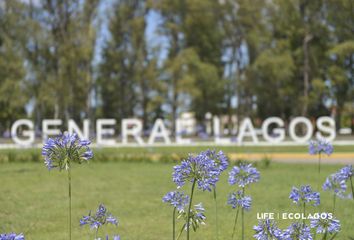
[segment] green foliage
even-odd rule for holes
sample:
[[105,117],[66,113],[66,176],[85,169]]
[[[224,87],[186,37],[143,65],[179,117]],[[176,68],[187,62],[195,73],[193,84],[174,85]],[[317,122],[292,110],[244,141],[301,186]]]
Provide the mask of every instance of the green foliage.
[[4,0],[0,5],[0,106],[2,110],[0,114],[1,131],[8,129],[14,119],[27,116],[36,120],[36,129],[40,129],[39,122],[45,118],[55,118],[80,120],[84,118],[112,117],[118,120],[137,115],[146,123],[144,127],[148,130],[156,118],[176,119],[181,111],[194,111],[198,119],[203,118],[205,113],[236,115],[241,119],[246,116],[262,118],[273,115],[289,119],[296,115],[317,116],[332,113],[337,119],[338,123],[350,121],[351,107],[354,97],[353,63],[354,47],[352,26],[354,25],[353,0],[324,1],[284,0],[267,1],[259,0],[218,1],[212,0],[186,0],[156,1],[152,0],[34,1]]

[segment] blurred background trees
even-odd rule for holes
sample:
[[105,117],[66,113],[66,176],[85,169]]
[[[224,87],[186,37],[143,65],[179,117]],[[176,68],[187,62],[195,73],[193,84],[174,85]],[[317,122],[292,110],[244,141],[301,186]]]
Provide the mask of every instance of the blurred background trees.
[[203,119],[207,112],[229,116],[236,115],[241,119],[246,116],[262,119],[271,116],[279,116],[286,119],[299,115],[310,117],[330,115],[336,118],[337,124],[354,129],[354,0],[272,0],[268,1],[258,0],[114,0],[1,0],[0,8],[0,130],[5,131],[16,118],[25,117],[34,119],[39,130],[41,120],[45,118],[75,119],[79,121],[85,118],[93,119],[103,117],[120,119],[136,116],[142,118],[147,128],[158,116],[170,120],[174,129],[174,120],[183,111],[194,111],[198,119]]

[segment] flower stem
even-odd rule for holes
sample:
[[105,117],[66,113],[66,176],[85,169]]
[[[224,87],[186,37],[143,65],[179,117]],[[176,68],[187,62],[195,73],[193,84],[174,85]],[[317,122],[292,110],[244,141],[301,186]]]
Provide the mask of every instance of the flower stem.
[[352,176],[350,178],[351,187],[353,200],[354,200],[354,189],[353,185]]
[[336,194],[333,194],[333,215],[335,212],[336,198]]
[[244,240],[244,208],[241,209],[241,213],[242,227],[242,240]]
[[189,240],[189,236],[190,220],[190,213],[192,202],[194,190],[196,182],[196,179],[194,178],[191,190],[190,198],[189,207],[188,205],[187,220],[187,240]]
[[[303,206],[303,212],[304,218],[306,214],[306,204],[304,201]],[[305,218],[303,220],[303,224],[305,227]]]
[[172,239],[175,240],[175,220],[176,206],[173,211],[173,223],[172,221],[173,225],[173,235],[172,233],[173,237]]
[[217,202],[217,198],[216,189],[214,186],[213,190],[213,194],[215,206],[215,215],[216,231],[216,240],[218,240],[218,213]]
[[318,168],[318,172],[320,175],[321,169],[321,151],[319,154]]
[[69,166],[68,171],[68,188],[69,204],[69,239],[71,240],[71,234],[72,236],[71,231],[71,170]]
[[327,230],[326,230],[324,235],[322,239],[322,240],[326,240],[327,238]]
[[[242,229],[242,240],[244,240],[244,209],[245,208],[241,207],[241,215]],[[243,186],[242,191],[242,196],[243,198],[245,193],[245,189]]]
[[177,237],[177,240],[179,239],[182,233],[185,228],[186,224],[184,224],[181,229]]
[[321,180],[320,182],[321,177],[320,179],[321,165],[321,151],[318,156],[319,156],[318,161],[318,177],[317,186],[317,190],[320,191],[320,184]]
[[237,220],[238,220],[239,206],[237,208],[234,224],[232,236],[232,240],[234,239],[234,236],[236,228]]

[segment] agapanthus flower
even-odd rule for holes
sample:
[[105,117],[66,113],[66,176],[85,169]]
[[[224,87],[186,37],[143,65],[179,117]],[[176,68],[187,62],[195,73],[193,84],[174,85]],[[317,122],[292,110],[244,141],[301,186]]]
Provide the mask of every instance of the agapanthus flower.
[[[205,211],[204,206],[203,208],[202,203],[201,203],[194,205],[194,207],[195,208],[190,210],[189,219],[189,224],[193,229],[195,231],[201,226],[199,225],[204,225],[206,217],[204,213]],[[188,217],[186,212],[184,211],[182,211],[178,218],[183,217],[186,223]],[[187,224],[185,224],[185,230],[187,230]]]
[[90,141],[86,140],[82,140],[78,138],[77,134],[64,133],[54,139],[48,138],[44,145],[43,144],[42,153],[46,167],[50,170],[54,168],[58,168],[60,170],[65,170],[69,169],[71,162],[75,162],[80,163],[87,161],[93,157],[93,152],[89,147]]
[[316,229],[316,233],[327,233],[325,232],[332,234],[339,232],[341,228],[340,223],[340,221],[330,216],[327,212],[326,217],[322,217],[320,218],[311,220],[311,228],[312,228]]
[[254,236],[255,239],[260,240],[275,240],[280,239],[281,234],[281,230],[278,228],[276,223],[274,220],[266,219],[264,220],[259,220],[259,221],[258,225],[254,226],[253,228],[256,232],[256,234]]
[[230,172],[229,175],[229,180],[228,180],[230,185],[238,184],[238,186],[242,188],[251,183],[258,182],[260,178],[260,174],[258,170],[256,168],[252,167],[252,164],[242,164],[239,166],[234,166]]
[[308,185],[304,185],[306,186],[301,186],[300,189],[299,189],[295,187],[292,188],[289,198],[293,200],[294,203],[298,204],[307,203],[311,203],[315,206],[319,205],[320,203],[320,195],[318,192],[312,191],[311,187]]
[[243,195],[242,191],[238,191],[230,194],[228,198],[227,204],[231,205],[234,209],[239,206],[244,209],[247,210],[249,210],[251,207],[252,200],[250,196],[243,196]]
[[100,204],[97,210],[96,211],[95,215],[91,215],[91,210],[87,216],[83,216],[80,220],[80,226],[86,225],[90,225],[90,228],[93,229],[97,229],[102,226],[109,223],[117,226],[118,225],[118,221],[116,217],[109,213],[103,204]]
[[313,238],[310,231],[310,228],[302,223],[296,222],[297,223],[292,223],[289,227],[282,232],[280,239],[283,240],[312,240]]
[[18,234],[14,233],[2,233],[4,234],[0,234],[0,240],[25,240],[25,238],[23,234],[22,233]]
[[190,155],[187,159],[182,161],[181,164],[174,167],[173,180],[176,184],[178,188],[183,186],[186,181],[194,182],[195,181],[197,182],[198,188],[204,191],[206,190],[211,191],[212,186],[214,188],[216,183],[219,179],[219,170],[217,165],[204,151],[196,156]]
[[344,180],[340,180],[342,179],[336,174],[333,174],[328,177],[327,177],[325,182],[322,187],[324,191],[333,191],[333,193],[337,196],[341,198],[345,198],[344,194],[347,188],[347,186]]
[[338,179],[346,181],[352,177],[353,177],[354,174],[353,167],[352,165],[348,165],[344,167],[339,170],[336,174],[336,175]]
[[188,195],[184,195],[184,193],[182,192],[174,191],[170,191],[172,192],[168,192],[163,198],[162,201],[166,203],[169,203],[179,211],[182,211],[189,201],[189,199]]
[[323,153],[327,154],[328,156],[332,154],[333,152],[333,145],[329,142],[324,139],[321,139],[317,141],[310,141],[309,146],[309,154],[314,155],[318,154]]
[[220,174],[228,168],[229,162],[227,156],[222,152],[224,151],[219,151],[217,154],[216,151],[212,150],[208,150],[204,153],[211,159],[214,160],[219,170]]

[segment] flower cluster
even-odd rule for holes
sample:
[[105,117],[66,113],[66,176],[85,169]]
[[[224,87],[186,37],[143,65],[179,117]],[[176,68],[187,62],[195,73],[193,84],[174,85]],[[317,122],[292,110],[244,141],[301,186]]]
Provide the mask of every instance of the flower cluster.
[[256,168],[252,167],[252,164],[242,164],[239,166],[234,166],[230,172],[229,175],[229,184],[232,185],[238,184],[238,186],[243,188],[244,187],[251,183],[258,182],[260,178],[260,174],[258,170]]
[[332,154],[334,149],[333,148],[332,144],[324,139],[321,139],[317,141],[310,141],[309,148],[309,154],[314,155],[324,153],[329,156],[330,155]]
[[345,198],[344,193],[346,192],[347,186],[345,181],[340,178],[341,177],[336,174],[333,174],[328,177],[327,177],[325,182],[322,187],[324,191],[333,191],[333,193],[337,196],[341,198]]
[[311,220],[311,228],[312,228],[316,229],[316,233],[327,233],[325,232],[332,234],[339,232],[341,227],[340,226],[340,221],[334,218],[330,218],[328,213],[325,218],[323,218],[315,219]]
[[[202,205],[202,203],[201,203],[194,205],[194,207],[195,208],[190,210],[189,219],[189,224],[193,229],[195,232],[199,227],[200,225],[204,225],[205,223],[206,216],[204,214],[205,210]],[[183,217],[185,221],[187,223],[188,215],[184,210],[178,218]],[[187,231],[187,224],[185,224],[185,228]]]
[[184,193],[182,192],[174,191],[170,191],[172,192],[168,192],[163,198],[163,202],[168,203],[169,203],[179,211],[183,211],[183,210],[188,203],[189,202],[189,198],[188,195],[184,195]]
[[314,239],[312,237],[310,228],[304,224],[302,223],[297,222],[293,223],[286,229],[281,233],[280,240],[291,240],[295,239],[300,240],[310,240]]
[[118,221],[117,220],[113,215],[109,213],[103,204],[102,205],[101,203],[96,211],[95,215],[91,215],[91,210],[87,216],[83,216],[81,220],[80,221],[80,226],[86,225],[90,225],[91,229],[97,229],[102,226],[109,223],[117,226],[118,225]]
[[233,210],[234,209],[239,206],[242,208],[246,210],[249,210],[251,207],[252,198],[249,196],[243,196],[243,195],[242,191],[236,191],[238,192],[234,192],[229,195],[227,203],[232,206]]
[[0,234],[0,240],[25,240],[25,238],[23,234],[21,233],[17,235],[16,233],[7,233],[9,234],[3,233],[5,234]]
[[229,165],[229,163],[228,159],[225,154],[221,151],[220,150],[217,154],[215,150],[208,150],[204,152],[210,159],[214,160],[214,161],[219,169],[219,173],[221,174],[222,172],[226,170]]
[[211,191],[211,187],[215,187],[216,183],[219,179],[220,171],[218,166],[215,161],[210,158],[207,152],[202,152],[196,156],[189,155],[187,159],[181,162],[181,164],[174,167],[173,177],[173,181],[175,182],[178,187],[182,187],[187,181],[193,182],[196,181],[198,185],[198,188],[204,191],[206,190]]
[[276,222],[274,220],[267,219],[263,220],[260,220],[258,224],[252,228],[256,231],[256,234],[254,236],[255,239],[260,240],[267,240],[280,239],[281,235],[281,231],[277,226]]
[[299,189],[295,187],[292,188],[289,198],[293,200],[294,203],[298,204],[307,203],[311,203],[311,201],[314,206],[318,206],[320,203],[320,195],[318,192],[312,191],[311,187],[308,185],[304,185],[306,186],[301,186],[300,189]]
[[45,159],[45,163],[46,167],[50,170],[54,168],[59,168],[59,170],[66,170],[70,168],[71,162],[75,162],[80,163],[87,161],[93,157],[93,153],[89,146],[91,142],[87,140],[82,140],[78,138],[77,134],[65,133],[54,139],[48,138],[44,145],[42,149],[42,154]]
[[353,177],[354,174],[353,167],[352,165],[348,165],[339,170],[336,174],[337,178],[342,181],[346,181]]

